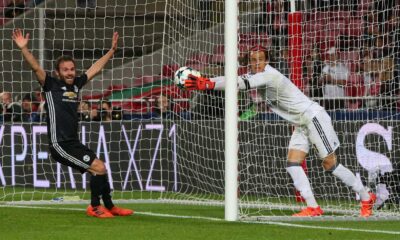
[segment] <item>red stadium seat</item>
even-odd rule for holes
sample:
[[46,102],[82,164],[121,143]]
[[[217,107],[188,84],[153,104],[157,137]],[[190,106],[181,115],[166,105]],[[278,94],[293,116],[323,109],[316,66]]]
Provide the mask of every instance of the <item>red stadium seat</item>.
[[317,32],[325,29],[326,28],[326,24],[325,21],[309,21],[311,22],[306,22],[304,26],[303,27],[303,32]]
[[5,18],[1,17],[0,18],[0,26],[5,24],[6,20]]
[[197,53],[189,56],[186,61],[186,64],[194,64],[207,63],[209,62],[211,57],[210,56],[209,54],[201,53]]
[[329,12],[321,11],[317,11],[319,12],[316,12],[315,16],[315,20],[327,22],[329,17]]
[[350,72],[355,73],[359,72],[360,67],[360,63],[357,61],[348,61],[347,60],[346,65],[350,71]]
[[[351,97],[359,97],[364,96],[365,91],[364,80],[362,75],[360,74],[350,74],[345,88],[346,96]],[[346,101],[346,104],[349,109],[358,109],[362,104],[362,103],[361,99],[351,99]]]
[[225,61],[225,55],[223,54],[214,54],[211,59],[210,63],[213,64],[220,65],[224,65]]
[[243,33],[239,34],[239,44],[245,44],[253,46],[254,45],[261,45],[265,47],[267,47],[271,46],[272,42],[272,38],[269,37],[267,33],[259,33],[252,32],[248,33]]
[[162,76],[165,77],[173,77],[175,73],[179,68],[179,65],[177,64],[165,64],[164,66],[163,64],[162,71]]
[[329,14],[329,19],[328,19],[329,21],[340,20],[349,21],[349,20],[351,17],[351,12],[349,11],[330,11]]
[[[239,43],[238,46],[239,52],[243,53],[247,53],[248,51],[252,46],[249,42],[241,42],[243,43]],[[222,56],[225,52],[225,46],[223,45],[217,45],[214,49],[214,53],[213,55],[217,54],[218,55],[222,54]],[[213,57],[214,56],[211,56],[211,60]]]
[[186,65],[186,66],[191,68],[193,69],[201,72],[205,70],[209,64],[209,63],[200,64],[194,63],[189,63],[187,64]]
[[364,96],[365,91],[364,82],[363,76],[360,74],[354,74],[354,73],[349,76],[346,87],[346,95],[348,96],[355,97]]
[[214,53],[217,54],[223,54],[225,50],[225,46],[222,44],[218,45],[217,44],[214,48]]
[[362,19],[360,18],[353,18],[355,19],[351,19],[347,26],[343,29],[342,28],[342,33],[343,35],[354,36],[358,36],[362,35],[363,31],[363,27],[364,23]]
[[374,0],[361,0],[361,1],[358,6],[358,11],[360,11],[364,12],[369,10],[369,8],[373,6],[373,4]]
[[345,63],[351,72],[355,73],[358,72],[360,65],[359,67],[360,59],[360,52],[358,51],[342,51],[338,53],[339,60]]
[[212,59],[212,58],[210,55],[201,53],[197,53],[190,56],[186,61],[185,66],[187,66],[199,71],[201,71],[205,69],[210,63]]
[[141,76],[136,78],[135,78],[133,82],[132,86],[140,86],[146,84],[148,84],[161,79],[161,76]]
[[238,74],[239,76],[244,74],[248,73],[248,69],[247,66],[242,66],[238,68]]
[[342,51],[337,55],[339,55],[339,59],[343,61],[360,61],[360,52],[358,51]]

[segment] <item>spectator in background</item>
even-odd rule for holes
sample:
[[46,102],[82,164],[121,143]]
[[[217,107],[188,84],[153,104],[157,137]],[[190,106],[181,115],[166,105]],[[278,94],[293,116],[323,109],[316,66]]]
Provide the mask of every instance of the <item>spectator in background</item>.
[[380,93],[383,95],[381,108],[390,109],[394,108],[394,101],[390,98],[396,95],[398,91],[398,84],[394,78],[395,68],[393,53],[394,45],[398,45],[398,43],[394,43],[389,40],[391,40],[389,34],[381,34],[375,38],[373,50],[374,66],[374,71],[378,73],[379,81],[381,86],[380,89]]
[[18,103],[14,103],[12,98],[12,94],[9,92],[3,92],[1,95],[3,112],[2,110],[3,116],[3,121],[6,122],[17,122],[21,121],[21,107]]
[[[374,59],[371,51],[367,50],[363,54],[360,66],[360,72],[362,76],[365,90],[364,93],[365,96],[370,97],[374,96],[378,96],[380,91],[380,86],[379,75],[377,71],[376,70],[377,61],[375,60]],[[378,103],[377,99],[368,99],[364,100],[364,106],[368,108],[372,108],[377,107]]]
[[104,100],[100,102],[100,120],[106,122],[112,121],[112,106],[110,101],[109,101]]
[[279,51],[278,57],[275,61],[275,65],[277,65],[277,68],[280,69],[282,74],[287,77],[290,77],[289,58],[289,53],[287,45],[284,45],[283,47],[282,45]]
[[40,120],[40,115],[38,112],[39,105],[36,100],[37,99],[33,98],[32,94],[28,94],[23,97],[21,105],[22,109],[22,121],[25,122],[39,122]]
[[163,119],[167,119],[171,118],[173,114],[171,110],[171,105],[169,97],[166,95],[160,94],[155,100],[155,107],[152,114],[152,118]]
[[319,79],[320,84],[323,85],[323,95],[324,99],[323,106],[328,110],[333,109],[335,110],[344,108],[344,103],[345,91],[344,87],[346,84],[349,74],[349,70],[346,65],[340,62],[337,57],[336,47],[331,47],[327,52],[327,58],[322,69],[322,73]]
[[[399,46],[400,38],[400,22],[399,20],[397,15],[396,17],[395,11],[389,16],[389,20],[388,20],[386,29],[390,38],[392,49],[395,67],[394,65],[394,77],[397,85],[398,87],[399,82],[398,78],[400,75],[400,44]],[[400,9],[396,10],[400,12]],[[400,8],[400,7],[399,5],[398,8]]]
[[78,112],[80,119],[80,121],[96,121],[100,120],[99,118],[97,109],[93,108],[92,107],[90,103],[86,101],[81,101],[78,107]]
[[273,8],[270,14],[270,16],[266,16],[269,18],[269,29],[268,33],[275,36],[287,36],[288,32],[288,4],[281,0],[278,0],[273,2]]
[[306,69],[305,73],[307,74],[307,78],[309,82],[309,96],[312,98],[321,98],[323,95],[321,83],[319,81],[319,77],[321,76],[322,70],[322,66],[323,64],[321,59],[320,50],[318,47],[314,46],[310,55],[307,55],[306,58],[309,62],[304,66]]
[[[276,0],[277,1],[272,1],[271,10],[266,16],[266,31],[272,38],[273,45],[279,47],[283,47],[288,42],[287,38],[288,34],[288,21],[289,3],[288,1]],[[269,55],[273,56],[276,54],[271,54]]]

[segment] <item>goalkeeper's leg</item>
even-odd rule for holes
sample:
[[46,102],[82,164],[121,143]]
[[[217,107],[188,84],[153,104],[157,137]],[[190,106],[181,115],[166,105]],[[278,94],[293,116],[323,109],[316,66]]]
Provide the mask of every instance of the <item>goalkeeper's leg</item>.
[[288,160],[288,165],[287,170],[293,181],[295,188],[300,192],[301,196],[306,200],[307,208],[303,209],[298,213],[294,214],[293,216],[303,217],[304,216],[308,216],[312,217],[322,215],[323,213],[322,209],[319,206],[316,200],[312,191],[310,183],[305,173],[303,168],[301,167],[301,163],[306,157],[307,153],[299,150],[293,149],[289,149]]
[[372,214],[372,208],[376,198],[375,194],[369,192],[349,169],[340,164],[337,164],[335,151],[340,146],[340,142],[334,129],[329,115],[325,111],[321,111],[314,117],[308,126],[309,137],[310,141],[318,150],[319,155],[323,160],[323,167],[326,171],[330,171],[335,176],[360,195],[361,199],[361,216],[367,217]]
[[376,200],[376,195],[373,193],[369,193],[367,189],[357,177],[347,168],[341,164],[337,164],[336,155],[337,154],[333,153],[328,156],[324,158],[323,164],[323,168],[327,171],[331,172],[334,176],[338,178],[344,183],[351,188],[360,195],[361,201],[361,216],[366,217],[372,215],[372,209],[374,204]]

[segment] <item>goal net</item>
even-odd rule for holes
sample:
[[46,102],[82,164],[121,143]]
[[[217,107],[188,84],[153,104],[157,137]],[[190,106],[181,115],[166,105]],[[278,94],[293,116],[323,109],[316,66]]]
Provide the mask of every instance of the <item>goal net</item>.
[[[26,0],[24,8],[0,6],[1,42],[0,74],[3,105],[2,123],[0,129],[0,201],[6,203],[41,203],[45,202],[87,200],[89,196],[88,174],[80,175],[76,171],[55,163],[48,152],[45,118],[39,85],[11,39],[12,29],[19,28],[32,35],[29,47],[48,73],[53,73],[55,59],[63,54],[75,57],[78,73],[83,72],[109,49],[113,31],[119,31],[120,38],[118,50],[102,73],[82,89],[82,104],[79,110],[82,119],[79,130],[81,141],[92,149],[106,163],[114,199],[122,201],[161,201],[192,204],[223,205],[225,184],[224,135],[224,92],[182,91],[172,84],[174,72],[181,66],[189,66],[209,77],[224,75],[224,0],[134,0],[108,0],[66,1],[43,1],[37,5]],[[258,45],[268,48],[271,57],[270,64],[294,81],[305,94],[325,107],[330,114],[341,143],[338,153],[338,161],[357,174],[362,182],[379,196],[375,212],[376,219],[399,218],[400,177],[398,116],[397,112],[399,59],[398,40],[398,21],[400,5],[397,1],[300,1],[295,4],[300,17],[300,31],[291,31],[290,3],[286,1],[239,1],[238,75],[248,73],[246,54],[252,46]],[[290,219],[292,214],[305,206],[293,186],[292,181],[286,171],[287,149],[293,126],[280,118],[269,110],[263,89],[239,92],[239,166],[239,218],[273,219],[278,218]],[[315,151],[311,150],[304,165],[317,200],[330,219],[358,219],[359,200],[355,193],[324,171]],[[341,65],[335,77],[345,76],[331,84],[322,80],[328,63]],[[112,110],[107,112],[105,100],[111,102]],[[7,92],[11,93],[11,103],[6,102]]]

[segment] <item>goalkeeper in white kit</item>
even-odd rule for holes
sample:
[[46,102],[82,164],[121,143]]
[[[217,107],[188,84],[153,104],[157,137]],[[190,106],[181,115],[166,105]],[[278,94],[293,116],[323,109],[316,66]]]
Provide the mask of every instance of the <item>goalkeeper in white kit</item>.
[[[301,165],[308,153],[311,146],[315,146],[322,160],[322,165],[324,169],[332,174],[360,195],[361,199],[361,208],[360,215],[364,217],[368,217],[372,215],[372,209],[376,199],[376,195],[368,191],[350,170],[341,164],[337,162],[335,151],[340,145],[337,135],[332,125],[330,117],[323,107],[306,96],[286,77],[274,68],[269,65],[268,53],[264,47],[256,46],[250,49],[248,57],[251,73],[238,77],[238,89],[265,88],[266,96],[266,101],[273,112],[295,125],[288,148],[288,161],[286,169],[293,180],[295,187],[306,201],[307,207],[292,216],[318,216],[323,214],[323,211],[317,203],[311,188],[310,183]],[[190,75],[189,79],[185,80],[185,88],[189,90],[221,90],[225,88],[225,77],[206,78]]]

